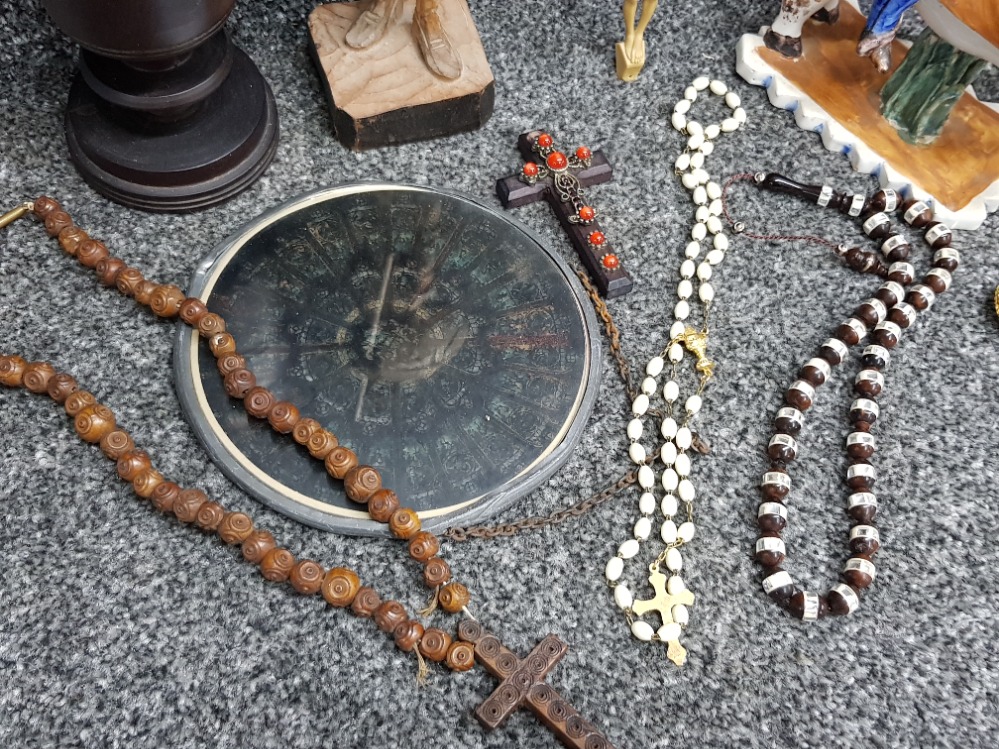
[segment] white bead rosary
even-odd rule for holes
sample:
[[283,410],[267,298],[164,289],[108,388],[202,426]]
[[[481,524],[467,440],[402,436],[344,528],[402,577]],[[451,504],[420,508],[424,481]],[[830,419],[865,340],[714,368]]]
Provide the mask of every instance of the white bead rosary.
[[[697,493],[690,477],[692,466],[689,452],[694,440],[691,424],[703,405],[702,394],[714,368],[706,356],[708,316],[715,292],[710,280],[729,247],[729,239],[722,229],[722,187],[704,169],[705,158],[714,151],[714,141],[722,133],[736,132],[747,120],[738,96],[722,82],[701,76],[685,89],[684,98],[675,105],[671,120],[673,127],[688,136],[685,150],[674,163],[685,188],[692,193],[695,220],[680,269],[670,340],[661,354],[648,361],[640,393],[632,403],[632,417],[626,428],[629,459],[638,466],[639,516],[633,527],[633,537],[623,542],[605,567],[605,576],[617,606],[624,612],[633,635],[639,640],[666,642],[668,657],[678,665],[685,663],[686,651],[679,642],[681,631],[687,624],[694,597],[679,575],[684,563],[680,549],[694,538],[693,502]],[[629,586],[621,581],[626,561],[638,555],[641,543],[650,537],[657,504],[663,517],[659,533],[666,547],[649,566],[649,581],[657,595],[647,600],[636,600]],[[646,431],[642,418],[651,411],[651,399],[661,392],[664,416],[659,430],[665,441],[658,452],[664,468],[659,481],[665,493],[657,500],[655,466],[641,441]],[[704,90],[724,99],[732,114],[717,124],[704,125],[688,117],[692,104]],[[677,373],[685,349],[696,356],[697,387],[684,401],[682,417],[674,411],[682,395]],[[702,306],[703,329],[689,327],[695,276],[698,283],[697,296]],[[648,612],[658,612],[663,620],[658,630],[640,617]],[[702,244],[711,234],[711,248],[700,262]],[[660,388],[658,378],[669,363],[669,380]],[[676,519],[682,504],[686,519],[678,525]],[[659,571],[662,564],[669,570],[670,577]]]

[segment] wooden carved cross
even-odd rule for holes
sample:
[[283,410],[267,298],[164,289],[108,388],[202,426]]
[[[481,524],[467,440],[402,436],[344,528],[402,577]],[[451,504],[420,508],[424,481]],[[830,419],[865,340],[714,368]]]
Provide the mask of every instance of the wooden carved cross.
[[[651,611],[657,611],[662,618],[663,624],[674,624],[672,610],[675,605],[680,604],[691,606],[694,601],[694,594],[689,590],[685,589],[676,594],[670,594],[667,589],[667,576],[655,569],[648,579],[656,594],[652,599],[638,600],[632,604],[631,609],[635,615],[642,616]],[[682,666],[686,658],[686,651],[676,638],[668,641],[667,655],[677,666]]]
[[496,187],[498,197],[505,208],[516,208],[536,202],[544,197],[548,201],[601,294],[608,299],[624,295],[632,289],[633,281],[612,249],[596,219],[597,211],[585,201],[583,188],[610,181],[612,177],[611,165],[601,151],[592,152],[583,146],[568,156],[558,150],[551,136],[540,131],[532,131],[519,136],[518,147],[526,162],[520,173],[498,180]]
[[514,712],[521,707],[529,708],[568,749],[613,749],[611,743],[595,726],[585,719],[550,686],[542,680],[568,650],[568,646],[552,633],[542,640],[526,658],[520,659],[475,620],[465,619],[458,627],[458,638],[474,645],[476,660],[490,673],[501,680],[500,686],[476,709],[476,718],[488,731],[497,728]]

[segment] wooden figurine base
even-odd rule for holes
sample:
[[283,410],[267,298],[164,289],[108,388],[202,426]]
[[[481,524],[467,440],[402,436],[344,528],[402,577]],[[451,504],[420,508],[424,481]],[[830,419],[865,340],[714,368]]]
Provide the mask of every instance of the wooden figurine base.
[[418,32],[413,23],[414,0],[409,0],[403,3],[400,17],[391,26],[380,41],[365,49],[353,49],[346,44],[345,38],[358,16],[371,5],[367,2],[333,3],[317,7],[310,15],[309,26],[313,54],[326,86],[337,139],[348,148],[360,150],[439,137],[474,130],[482,126],[492,114],[494,101],[494,80],[465,0],[439,0],[443,25],[461,59],[462,71],[458,79],[448,80],[432,73],[423,58],[415,36]]
[[[737,70],[749,83],[766,87],[771,104],[793,111],[798,127],[820,133],[826,149],[847,154],[855,170],[876,175],[882,185],[933,203],[938,219],[958,229],[977,229],[990,213],[999,209],[999,109],[977,100],[970,90],[960,99],[940,137],[931,146],[908,145],[880,113],[880,93],[889,76],[878,73],[869,59],[856,54],[857,40],[866,21],[851,2],[840,2],[840,20],[835,25],[808,22],[803,35],[803,56],[792,60],[766,48],[760,35],[744,35],[737,46]],[[906,55],[906,45],[894,41],[892,72]]]

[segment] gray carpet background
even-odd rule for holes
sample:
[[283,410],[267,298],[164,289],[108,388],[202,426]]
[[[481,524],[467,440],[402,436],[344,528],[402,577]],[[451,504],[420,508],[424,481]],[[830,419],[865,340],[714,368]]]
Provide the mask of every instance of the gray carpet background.
[[[992,746],[999,729],[999,670],[994,633],[998,610],[999,330],[990,297],[999,277],[999,220],[993,215],[978,232],[957,235],[963,262],[953,287],[897,348],[877,429],[882,550],[877,583],[857,615],[804,626],[766,600],[750,557],[769,421],[798,366],[878,283],[848,271],[821,247],[737,241],[717,276],[714,353],[720,364],[700,425],[714,452],[695,462],[700,535],[685,556],[687,581],[699,596],[685,640],[690,661],[678,671],[660,649],[634,641],[602,581],[603,565],[635,517],[634,493],[560,528],[498,541],[446,545],[442,553],[472,592],[475,614],[522,654],[551,630],[573,647],[549,681],[623,749],[658,747]],[[232,549],[136,501],[97,449],[78,440],[62,410],[24,390],[0,395],[0,744],[13,747],[554,747],[556,740],[525,711],[497,732],[484,733],[471,712],[497,682],[480,670],[456,677],[436,668],[427,687],[415,687],[415,662],[367,622],[266,581]],[[678,264],[691,218],[688,198],[671,171],[682,142],[665,115],[695,75],[721,76],[742,96],[750,124],[721,142],[708,167],[716,176],[767,168],[856,191],[875,190],[873,179],[859,174],[734,73],[734,47],[740,35],[770,21],[776,2],[663,2],[648,34],[649,63],[637,83],[623,85],[613,74],[613,43],[622,35],[618,1],[473,2],[473,12],[496,79],[496,114],[480,132],[363,154],[347,153],[332,137],[326,103],[306,46],[306,18],[313,1],[240,2],[228,27],[274,88],[283,132],[276,160],[258,184],[223,206],[191,215],[150,215],[111,204],[86,186],[68,161],[61,120],[76,51],[34,1],[0,4],[0,195],[5,206],[44,193],[60,199],[77,222],[152,279],[185,287],[199,260],[247,219],[306,190],[363,178],[452,186],[497,205],[492,182],[517,167],[516,136],[531,127],[546,126],[564,143],[606,148],[616,168],[616,180],[593,191],[606,228],[636,279],[636,290],[612,305],[628,359],[641,368],[668,336]],[[226,506],[248,512],[299,556],[353,567],[382,592],[417,610],[426,601],[418,570],[394,542],[339,537],[302,527],[266,509],[229,483],[209,461],[182,417],[170,376],[172,327],[95,283],[92,273],[67,259],[37,226],[21,221],[0,235],[0,351],[53,361],[107,403],[170,479],[204,489]],[[843,439],[851,366],[826,388],[805,432],[795,480],[789,570],[808,588],[826,591],[847,555]],[[625,468],[625,399],[608,357],[599,401],[580,447],[561,472],[498,519],[545,514],[601,488]],[[753,227],[861,242],[855,223],[748,189],[738,194],[740,215]],[[516,217],[569,253],[546,206],[532,206]],[[977,87],[983,99],[999,100],[999,80],[991,70]],[[919,243],[913,263],[924,270],[928,255]]]

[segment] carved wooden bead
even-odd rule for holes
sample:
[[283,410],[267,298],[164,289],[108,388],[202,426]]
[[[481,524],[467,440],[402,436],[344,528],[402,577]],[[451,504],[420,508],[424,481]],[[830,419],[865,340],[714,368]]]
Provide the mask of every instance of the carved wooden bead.
[[150,497],[151,502],[157,510],[166,513],[171,513],[175,503],[179,497],[182,489],[175,483],[170,481],[163,481],[156,486]]
[[779,533],[787,526],[788,514],[786,507],[780,502],[762,502],[758,509],[757,522],[761,531],[773,533]]
[[201,319],[208,313],[206,305],[199,298],[189,297],[182,301],[178,310],[181,320],[192,327],[196,327]]
[[285,582],[289,577],[296,561],[294,556],[289,550],[281,548],[275,548],[270,551],[260,563],[261,575],[270,582]]
[[76,257],[79,262],[84,266],[92,269],[96,267],[101,260],[110,256],[109,250],[102,242],[92,239],[87,239],[80,244],[77,250]]
[[439,603],[448,613],[458,613],[470,602],[470,594],[466,587],[460,583],[452,581],[440,589],[439,594]]
[[224,517],[218,528],[218,534],[224,543],[231,545],[240,544],[253,532],[253,522],[251,518],[244,513],[238,512],[227,512]]
[[317,459],[324,460],[339,444],[337,439],[330,431],[320,428],[312,433],[305,444],[311,455]]
[[869,557],[875,554],[880,548],[880,538],[878,530],[871,525],[862,524],[853,527],[850,532],[849,541],[851,551],[856,554],[860,554]]
[[63,404],[68,396],[79,389],[78,383],[71,375],[64,373],[57,373],[49,379],[46,390],[47,393],[56,403]]
[[107,433],[100,441],[100,447],[105,456],[110,459],[117,461],[121,456],[135,448],[134,442],[128,433],[118,428]]
[[143,305],[148,305],[157,286],[154,282],[147,280],[143,280],[137,284],[134,290],[133,297],[137,302]]
[[426,561],[423,570],[423,576],[426,587],[435,588],[448,582],[451,578],[451,570],[445,561],[438,557],[434,557]]
[[219,358],[236,352],[236,343],[234,338],[229,332],[224,332],[215,334],[208,338],[209,347],[215,357]]
[[340,479],[344,479],[350,471],[358,466],[358,460],[356,454],[351,450],[343,446],[337,446],[328,453],[325,458],[325,466],[328,473],[335,478]]
[[755,558],[758,563],[765,567],[776,567],[784,562],[786,555],[785,545],[777,532],[768,531],[758,539],[755,549]]
[[163,483],[164,479],[161,473],[151,467],[138,473],[132,481],[133,489],[137,495],[145,499],[150,498],[158,485]]
[[355,615],[363,617],[372,617],[380,606],[382,602],[378,593],[371,587],[364,586],[359,589],[351,605],[351,609]]
[[839,583],[828,592],[826,597],[828,602],[831,614],[841,616],[850,614],[855,610],[859,604],[859,597],[856,590],[845,584]]
[[445,632],[436,628],[430,628],[425,630],[419,644],[420,653],[429,660],[435,662],[440,662],[446,659],[448,649],[452,643],[452,638]]
[[223,318],[217,314],[209,312],[200,318],[197,324],[198,330],[201,336],[207,338],[219,333],[226,331],[226,324]]
[[175,500],[173,511],[175,516],[183,523],[191,523],[196,521],[198,513],[203,505],[208,504],[208,497],[204,492],[198,489],[187,489],[182,491],[176,502]]
[[52,365],[47,362],[30,362],[25,367],[21,379],[21,384],[30,391],[37,394],[47,393],[48,383],[56,374],[56,372]]
[[257,386],[250,389],[245,395],[243,401],[245,410],[252,416],[259,418],[266,418],[275,402],[275,398],[269,390],[263,387]]
[[166,284],[157,286],[153,292],[149,302],[151,310],[158,316],[168,318],[176,316],[179,314],[180,307],[186,296],[179,287],[175,285]]
[[64,228],[59,232],[58,237],[59,244],[66,253],[72,256],[76,254],[81,243],[87,240],[89,237],[85,231],[79,227],[71,225]]
[[391,533],[396,537],[405,540],[410,539],[420,531],[421,526],[421,522],[415,510],[408,508],[400,508],[393,513],[389,520],[389,525]]
[[87,391],[78,390],[67,397],[64,403],[64,409],[69,416],[74,417],[85,408],[96,403],[96,399],[92,394]]
[[446,658],[446,664],[452,671],[459,672],[467,671],[475,665],[474,650],[473,646],[469,643],[461,641],[456,641],[449,646]]
[[115,287],[119,273],[124,270],[127,266],[125,262],[119,258],[109,256],[100,260],[95,267],[95,271],[98,279],[101,284],[109,287]]
[[398,625],[393,631],[394,642],[399,649],[405,652],[410,652],[418,646],[425,632],[424,626],[417,621],[410,619]]
[[911,199],[904,202],[901,207],[903,214],[903,219],[909,224],[917,228],[921,228],[927,226],[933,219],[933,211],[926,203],[920,200]]
[[45,231],[52,237],[57,237],[62,230],[73,225],[71,217],[64,211],[60,210],[55,210],[47,214],[44,220]]
[[272,408],[267,416],[270,426],[279,433],[286,434],[292,431],[300,418],[300,413],[297,407],[292,403],[285,401],[278,401]]
[[208,501],[201,505],[197,513],[195,520],[198,526],[205,531],[214,532],[217,530],[225,515],[225,508],[220,504],[213,501]]
[[28,363],[22,357],[15,355],[0,356],[0,383],[9,387],[20,387],[23,383],[23,375]]
[[61,210],[61,206],[59,202],[47,196],[41,196],[33,201],[32,207],[34,215],[43,220],[53,212]]
[[256,388],[256,381],[255,376],[249,369],[237,369],[225,375],[223,382],[223,386],[226,392],[229,397],[243,399],[251,389]]
[[145,451],[133,449],[120,456],[116,464],[116,469],[119,477],[125,481],[131,482],[141,472],[152,467],[150,456]]
[[85,408],[77,414],[74,420],[75,430],[82,439],[90,443],[97,443],[107,434],[115,429],[116,423],[114,415],[109,408],[100,404],[95,404]]
[[402,604],[396,601],[389,600],[382,603],[378,606],[374,613],[374,620],[379,629],[387,633],[392,633],[397,626],[409,618]]
[[876,576],[876,568],[869,558],[863,554],[857,554],[846,561],[842,574],[844,580],[852,587],[856,589],[861,589],[869,587],[873,582]]
[[311,560],[302,560],[295,564],[290,574],[290,581],[295,591],[303,595],[312,595],[320,590],[325,573],[323,567]]
[[241,550],[243,556],[246,561],[255,564],[259,564],[266,556],[270,551],[276,547],[276,542],[272,533],[266,530],[260,529],[254,529],[242,543]]
[[116,288],[123,294],[127,296],[134,296],[137,286],[144,280],[141,271],[135,268],[127,267],[119,271],[115,283]]
[[[361,465],[350,468],[344,476],[344,483],[345,491],[349,499],[360,504],[366,503],[376,491],[382,488],[381,477],[377,470],[370,466]],[[338,448],[331,453],[331,455],[344,448]],[[330,457],[327,457],[327,464],[330,464]]]
[[440,542],[435,534],[424,531],[415,535],[410,541],[408,547],[409,554],[413,559],[422,563],[427,562],[436,556],[440,548]]
[[292,430],[292,436],[296,443],[300,445],[306,445],[313,434],[322,429],[321,423],[311,418],[300,418]]
[[397,496],[394,491],[387,489],[382,489],[375,493],[369,500],[367,506],[369,514],[376,521],[385,523],[390,521],[396,511],[399,507],[399,501]]
[[224,378],[232,372],[237,370],[246,368],[246,361],[244,357],[238,354],[229,354],[218,359],[216,363],[218,371]]
[[329,570],[324,577],[321,588],[323,597],[332,607],[346,607],[351,605],[361,587],[357,574],[348,568],[337,567]]

